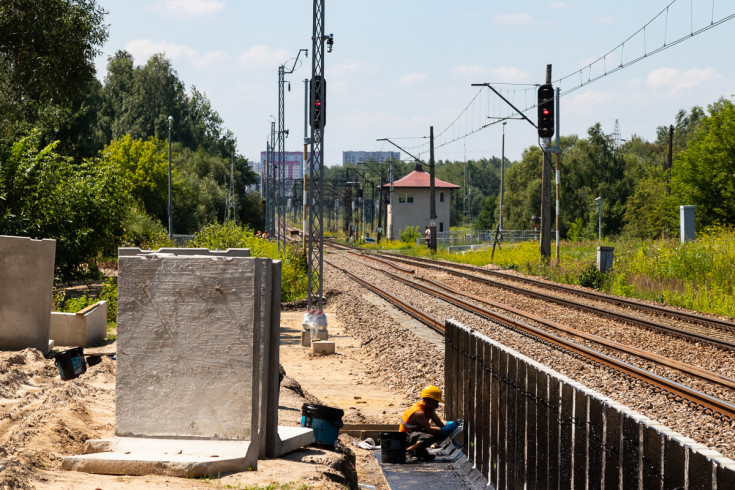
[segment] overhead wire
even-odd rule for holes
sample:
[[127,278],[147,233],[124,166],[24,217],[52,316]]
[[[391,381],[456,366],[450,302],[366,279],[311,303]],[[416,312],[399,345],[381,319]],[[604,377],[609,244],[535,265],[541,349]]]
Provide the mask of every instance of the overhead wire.
[[[569,88],[560,90],[560,96],[564,96],[673,46],[735,18],[735,11],[715,21],[715,0],[712,0],[711,16],[710,23],[695,30],[693,0],[690,0],[690,26],[689,32],[670,42],[666,41],[669,34],[669,14],[673,5],[682,0],[673,0],[649,21],[622,42],[590,63],[552,82],[557,87],[579,76],[579,82]],[[505,107],[504,118],[509,119],[521,114],[501,102],[499,97],[488,94],[484,104],[480,94],[486,93],[483,86],[478,91],[455,119],[442,131],[435,136],[435,149],[468,137],[502,120],[503,109]],[[522,94],[525,107],[520,112],[525,113],[535,108],[536,104],[533,96],[529,104],[529,92],[538,84],[522,83],[492,83],[497,85],[525,86],[525,88],[513,89],[506,89],[504,97],[512,100],[515,106],[517,96]],[[649,51],[648,46],[648,32],[653,24],[664,15],[664,37],[661,45]],[[633,45],[633,41],[639,36],[643,38],[643,53],[625,62],[626,45]],[[484,114],[479,114],[477,123],[473,120],[472,126],[467,124],[467,114],[470,109],[475,111],[475,104],[480,109],[485,108]],[[614,57],[619,50],[619,65],[608,68],[608,58]],[[408,149],[420,153],[428,151],[428,142]],[[495,121],[483,124],[483,115],[487,118],[499,118]],[[464,119],[464,130],[461,128]],[[601,70],[599,75],[595,70]]]

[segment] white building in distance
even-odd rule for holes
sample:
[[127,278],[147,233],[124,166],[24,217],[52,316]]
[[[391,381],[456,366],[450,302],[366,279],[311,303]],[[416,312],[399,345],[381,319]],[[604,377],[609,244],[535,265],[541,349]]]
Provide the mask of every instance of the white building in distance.
[[[408,226],[418,227],[419,232],[423,235],[425,228],[430,225],[430,173],[424,172],[421,165],[417,164],[415,170],[393,183],[392,192],[390,183],[383,186],[390,192],[390,201],[387,212],[387,237],[393,240],[400,238],[400,233]],[[436,228],[437,233],[449,231],[450,227],[450,193],[452,189],[459,189],[460,186],[435,178]]]

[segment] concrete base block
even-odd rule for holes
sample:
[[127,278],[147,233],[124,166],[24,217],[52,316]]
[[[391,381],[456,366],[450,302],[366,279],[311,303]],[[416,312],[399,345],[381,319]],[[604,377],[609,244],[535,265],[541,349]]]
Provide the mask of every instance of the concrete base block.
[[311,335],[309,331],[302,331],[301,334],[301,345],[304,347],[310,347],[311,345]]
[[92,440],[86,440],[84,448],[84,454],[91,454],[112,451],[112,447],[113,439],[96,439]]
[[312,348],[314,353],[327,354],[335,354],[335,341],[312,341]]
[[91,347],[107,339],[107,301],[101,301],[75,313],[51,312],[50,336],[58,345],[69,346]]
[[117,437],[109,444],[113,452],[106,452],[65,457],[62,463],[62,469],[98,474],[137,475],[154,474],[187,478],[209,476],[257,469],[257,448],[253,447],[249,441],[241,441],[165,439]]
[[328,332],[325,328],[325,330],[313,330],[310,332],[312,341],[321,341],[328,340]]
[[315,442],[315,437],[312,428],[278,426],[278,435],[280,439],[280,444],[278,454],[279,457],[285,454],[306,446]]

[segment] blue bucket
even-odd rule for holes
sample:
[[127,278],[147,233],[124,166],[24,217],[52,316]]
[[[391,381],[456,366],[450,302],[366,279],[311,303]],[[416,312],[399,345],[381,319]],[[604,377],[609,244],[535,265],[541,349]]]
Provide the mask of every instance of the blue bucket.
[[336,408],[312,404],[303,404],[302,411],[301,426],[314,429],[315,444],[333,448],[339,435],[339,430],[343,425],[342,418],[344,414],[343,410]]

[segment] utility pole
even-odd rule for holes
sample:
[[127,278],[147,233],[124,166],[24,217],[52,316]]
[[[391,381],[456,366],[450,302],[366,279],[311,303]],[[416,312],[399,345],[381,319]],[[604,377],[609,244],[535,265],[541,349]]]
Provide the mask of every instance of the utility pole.
[[304,254],[308,253],[307,246],[307,236],[308,226],[307,205],[308,172],[307,170],[308,164],[308,147],[309,143],[308,130],[308,121],[309,107],[308,102],[309,98],[308,85],[309,80],[304,78],[305,99],[304,126],[304,142],[302,166],[303,179],[302,200],[302,243]]
[[560,88],[556,87],[556,101],[555,99],[556,110],[555,122],[556,128],[556,170],[555,174],[556,180],[556,209],[555,218],[556,240],[556,265],[560,265],[560,248],[559,244],[560,232],[560,154],[561,156],[560,139]]
[[313,0],[312,71],[310,98],[311,129],[310,182],[308,188],[309,220],[309,243],[307,261],[308,290],[307,297],[307,320],[310,313],[316,323],[326,325],[327,321],[323,311],[323,208],[324,174],[323,160],[324,156],[324,128],[326,117],[326,82],[324,78],[324,50],[326,41],[330,52],[333,42],[333,35],[324,36],[325,0]]
[[[293,73],[300,56],[303,51],[308,58],[308,49],[300,49],[290,69],[287,70],[285,64],[279,66],[278,73],[278,91],[279,95],[278,108],[278,142],[279,166],[277,191],[278,215],[278,228],[277,232],[278,244],[278,249],[285,252],[286,248],[286,196],[287,188],[285,180],[286,174],[285,168],[286,164],[285,151],[285,139],[288,135],[288,130],[284,129],[285,121],[285,97],[284,90],[286,82],[285,75]],[[288,88],[290,92],[290,81]]]
[[172,239],[172,176],[171,153],[171,138],[173,117],[169,115],[168,120],[169,124],[168,139],[168,229],[169,239]]
[[[665,170],[666,180],[666,193],[667,199],[670,195],[670,175],[672,166],[673,158],[673,145],[674,125],[669,126],[668,144],[667,167]],[[669,227],[668,216],[666,216],[665,219],[664,238],[667,239],[669,238]]]
[[507,122],[503,120],[502,127],[501,168],[500,191],[500,199],[499,222],[499,231],[501,235],[501,241],[502,239],[504,210],[504,164],[505,158],[504,154],[505,144],[505,127]]
[[436,214],[435,189],[435,172],[434,149],[434,135],[433,126],[430,126],[430,248],[433,253],[436,253],[437,249],[436,224],[437,215]]
[[[541,209],[541,230],[540,251],[542,260],[547,264],[550,260],[550,225],[551,221],[550,217],[551,175],[550,146],[550,137],[546,138],[542,138],[543,144],[542,190]],[[546,72],[546,84],[551,85],[551,64],[548,64]]]
[[270,179],[269,188],[269,194],[268,198],[270,203],[269,214],[270,219],[269,220],[270,225],[268,231],[269,237],[271,238],[275,237],[276,227],[275,219],[276,215],[276,177],[278,165],[275,159],[275,154],[276,122],[274,119],[271,123],[270,163],[270,168],[269,175]]

